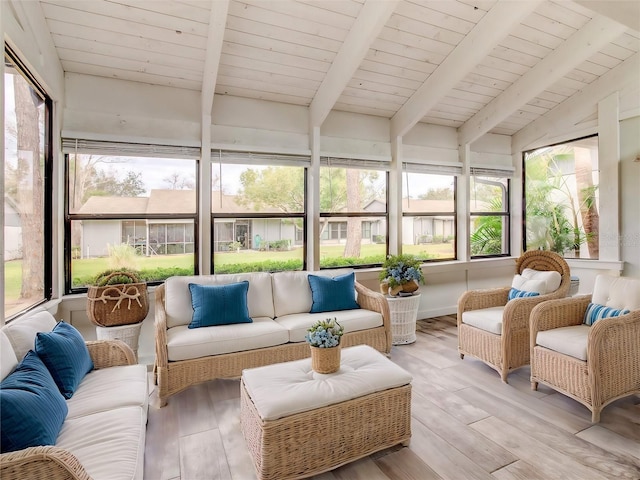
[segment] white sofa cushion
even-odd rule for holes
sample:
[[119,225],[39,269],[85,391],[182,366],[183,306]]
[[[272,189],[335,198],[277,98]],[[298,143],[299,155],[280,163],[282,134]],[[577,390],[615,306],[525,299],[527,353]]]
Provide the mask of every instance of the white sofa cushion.
[[0,330],[0,381],[2,380],[14,370],[14,369],[19,364],[9,338],[5,335],[4,330]]
[[309,327],[318,320],[323,320],[327,318],[336,318],[338,322],[344,327],[344,333],[346,333],[383,326],[383,319],[381,313],[363,309],[356,309],[352,310],[345,310],[327,313],[314,313],[316,314],[305,313],[291,314],[276,318],[275,321],[287,329],[289,333],[289,342],[301,342],[305,340],[305,336]]
[[17,360],[21,361],[29,350],[34,349],[36,333],[41,332],[49,332],[54,328],[57,322],[53,316],[47,311],[43,310],[39,310],[28,315],[16,319],[7,324],[3,329],[11,344],[15,353]]
[[176,361],[250,350],[284,344],[289,341],[289,333],[285,328],[270,318],[264,317],[254,317],[252,323],[246,323],[189,329],[185,324],[167,329],[167,345],[169,361]]
[[502,331],[502,324],[504,307],[502,306],[481,309],[462,312],[462,322],[468,325],[496,334],[501,335]]
[[250,318],[265,317],[273,318],[274,314],[271,275],[265,272],[255,273],[209,275],[197,276],[176,276],[168,278],[165,283],[165,308],[167,315],[167,328],[183,325],[187,325],[192,321],[193,311],[188,283],[194,283],[205,285],[221,285],[249,281],[249,289],[247,295],[247,301]]
[[581,360],[586,361],[587,357],[587,351],[588,335],[591,328],[587,325],[582,324],[580,325],[557,328],[538,332],[536,338],[536,343],[539,345],[549,349]]
[[520,290],[539,292],[542,295],[551,293],[558,289],[561,283],[562,278],[559,272],[555,271],[538,271],[533,269],[525,268],[521,275],[515,275],[512,286]]
[[143,475],[146,426],[147,417],[146,411],[139,407],[124,407],[108,411],[66,419],[56,442],[56,446],[66,449],[76,456],[91,478],[103,480],[143,480]]
[[608,275],[598,275],[596,278],[591,302],[596,304],[603,305],[617,309],[635,310],[640,308],[640,280],[627,277],[616,277]]
[[341,353],[341,365],[338,373],[324,375],[313,372],[310,359],[306,359],[244,370],[242,376],[245,386],[262,420],[272,420],[342,402],[377,392],[409,384],[413,377],[402,368],[387,359],[378,351],[368,346],[361,345],[343,349]]
[[[309,313],[312,306],[312,295],[308,280],[308,275],[310,274],[332,278],[353,271],[350,269],[341,269],[337,270],[325,270],[312,272],[306,271],[293,271],[277,272],[272,274],[273,292],[273,300],[275,317],[281,317],[287,315],[299,313]],[[354,299],[356,294],[354,290]]]
[[73,418],[122,407],[131,406],[142,407],[146,413],[148,404],[148,382],[146,365],[132,365],[111,367],[97,370],[93,370],[84,377],[73,396],[67,401],[68,411],[67,418]]

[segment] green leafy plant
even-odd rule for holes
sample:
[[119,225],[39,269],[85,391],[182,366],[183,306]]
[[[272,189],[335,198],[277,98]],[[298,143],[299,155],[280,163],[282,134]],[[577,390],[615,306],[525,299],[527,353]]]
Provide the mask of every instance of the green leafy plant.
[[129,269],[109,269],[100,273],[92,280],[91,285],[101,287],[109,285],[140,283],[140,279],[139,272]]
[[332,319],[329,318],[325,320],[320,320],[313,324],[307,331],[308,332],[305,336],[305,339],[311,346],[321,348],[328,348],[337,347],[344,332],[344,328],[338,323],[336,318]]
[[421,260],[410,254],[401,254],[399,255],[389,255],[383,264],[382,269],[379,275],[379,280],[383,283],[387,283],[392,288],[414,281],[424,284],[424,276],[421,267]]

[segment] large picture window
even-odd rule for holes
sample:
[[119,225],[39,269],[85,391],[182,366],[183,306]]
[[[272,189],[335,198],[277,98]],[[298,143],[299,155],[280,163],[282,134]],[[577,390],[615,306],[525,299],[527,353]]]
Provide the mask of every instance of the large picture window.
[[456,177],[452,175],[446,175],[415,172],[410,166],[403,174],[403,185],[402,208],[403,212],[402,231],[402,253],[412,254],[422,260],[441,260],[456,259],[456,214],[455,199]]
[[470,182],[470,241],[471,257],[510,255],[510,222],[509,195],[510,179],[495,172],[472,168]]
[[309,158],[303,157],[240,152],[216,152],[212,156],[212,246],[213,272],[218,273],[230,273],[260,271],[303,270],[305,262],[305,231],[306,219],[305,176]]
[[[89,144],[86,148],[94,153],[76,153],[73,141],[65,141],[65,149],[74,151],[66,154],[67,204],[66,242],[71,253],[67,291],[78,291],[86,287],[95,275],[107,269],[124,267],[140,271],[143,279],[148,282],[159,282],[172,275],[189,275],[195,273],[196,231],[196,173],[197,163],[196,159],[148,157],[99,152],[103,151],[125,149],[126,146]],[[145,146],[139,146],[140,152],[144,151]]]
[[387,251],[387,227],[388,223],[387,196],[387,173],[384,165],[373,165],[355,160],[322,158],[320,170],[320,268],[327,268],[349,266],[370,266],[383,264]]
[[526,226],[525,249],[541,249],[553,251],[568,258],[598,259],[599,253],[598,136],[594,136],[538,149],[524,153],[524,193]]
[[31,78],[28,72],[8,48],[5,58],[4,91],[5,114],[4,151],[4,279],[4,316],[9,318],[51,297],[51,264],[52,260],[51,229],[51,173],[52,163],[50,134],[51,130],[50,119],[51,101]]

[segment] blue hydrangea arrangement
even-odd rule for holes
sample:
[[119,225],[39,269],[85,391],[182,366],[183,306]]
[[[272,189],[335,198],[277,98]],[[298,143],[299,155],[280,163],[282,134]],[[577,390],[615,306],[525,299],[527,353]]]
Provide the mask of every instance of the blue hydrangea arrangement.
[[424,278],[421,267],[421,261],[410,254],[402,254],[398,255],[389,255],[383,264],[379,277],[380,282],[388,284],[392,288],[402,285],[412,281],[424,283]]
[[312,346],[320,348],[327,348],[336,347],[340,344],[340,339],[344,332],[344,328],[337,322],[337,319],[333,319],[319,320],[310,327],[307,334],[305,336],[305,340]]

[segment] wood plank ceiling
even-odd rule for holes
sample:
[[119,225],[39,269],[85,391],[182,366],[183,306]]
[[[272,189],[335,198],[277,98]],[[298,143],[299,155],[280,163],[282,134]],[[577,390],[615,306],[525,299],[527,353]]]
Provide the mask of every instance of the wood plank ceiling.
[[40,4],[65,71],[196,90],[221,95],[232,95],[307,106],[320,102],[317,122],[321,123],[330,109],[374,115],[392,119],[392,130],[401,136],[419,121],[459,128],[464,139],[472,141],[487,131],[511,136],[626,61],[637,61],[640,36],[635,22],[623,25],[583,6],[585,2],[561,1],[508,2],[491,0],[386,0],[212,0],[40,0]]

